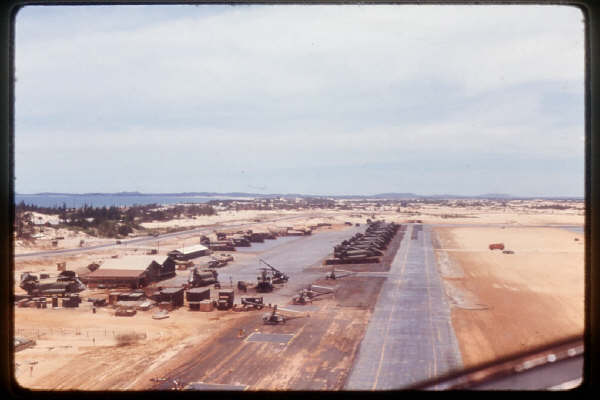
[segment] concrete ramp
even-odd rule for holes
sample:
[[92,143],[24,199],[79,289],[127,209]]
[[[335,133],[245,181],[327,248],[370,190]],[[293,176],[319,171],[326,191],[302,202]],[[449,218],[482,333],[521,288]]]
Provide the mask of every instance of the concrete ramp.
[[275,343],[280,344],[278,343],[287,344],[294,336],[294,334],[270,334],[264,333],[254,332],[246,338],[246,342],[264,342]]

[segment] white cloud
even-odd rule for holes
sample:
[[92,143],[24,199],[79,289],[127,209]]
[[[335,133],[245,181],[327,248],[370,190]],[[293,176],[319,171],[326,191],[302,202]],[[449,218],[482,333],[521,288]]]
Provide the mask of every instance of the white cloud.
[[[556,108],[583,95],[583,26],[579,10],[568,7],[513,6],[377,6],[161,7],[115,7],[76,12],[77,7],[52,8],[46,16],[39,10],[18,14],[16,34],[16,119],[17,165],[25,166],[38,156],[57,162],[59,152],[70,151],[139,159],[139,165],[147,165],[148,154],[178,152],[166,166],[177,176],[190,159],[205,167],[225,158],[233,165],[338,165],[345,162],[393,161],[405,153],[448,156],[445,150],[451,149],[454,157],[468,157],[471,152],[519,153],[550,157],[583,154],[579,138],[583,132],[582,100],[568,113],[549,112],[546,103],[550,95]],[[29,175],[18,182],[37,179]]]
[[[318,94],[333,90],[350,91],[361,87],[372,92],[399,81],[431,77],[461,85],[468,90],[484,90],[533,80],[559,79],[576,80],[583,77],[583,47],[573,45],[573,25],[569,26],[571,35],[564,35],[565,7],[556,7],[563,12],[543,7],[494,7],[492,12],[484,7],[459,7],[454,19],[448,17],[444,7],[389,7],[383,6],[343,7],[343,13],[336,7],[284,7],[233,8],[230,14],[199,18],[182,18],[143,27],[137,30],[105,31],[63,39],[19,44],[17,55],[19,75],[23,74],[22,91],[39,86],[33,75],[44,64],[44,72],[58,75],[55,85],[64,85],[67,75],[72,83],[63,88],[67,95],[94,99],[113,93],[124,95],[135,93],[156,102],[175,100],[200,104],[216,97],[261,95],[271,97]],[[509,36],[511,25],[519,28],[530,23],[534,15],[545,20],[541,30],[525,37]],[[482,21],[491,17],[504,32],[492,32]],[[505,20],[506,27],[497,20]]]

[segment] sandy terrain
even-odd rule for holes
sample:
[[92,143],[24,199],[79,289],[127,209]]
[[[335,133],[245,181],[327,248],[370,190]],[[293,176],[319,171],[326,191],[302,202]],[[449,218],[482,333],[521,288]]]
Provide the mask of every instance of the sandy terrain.
[[[439,238],[438,261],[448,294],[454,303],[452,318],[466,366],[583,331],[583,234],[556,228],[530,227],[534,225],[583,225],[584,218],[582,208],[563,210],[537,210],[526,207],[528,203],[516,203],[504,208],[441,207],[427,204],[408,210],[392,207],[385,209],[343,210],[258,211],[220,212],[217,216],[153,223],[152,228],[195,227],[204,226],[214,231],[233,231],[248,228],[259,231],[275,227],[298,227],[327,223],[333,226],[319,229],[340,229],[346,221],[363,224],[368,217],[403,223],[408,219],[419,219],[426,223],[463,226],[439,226],[435,228]],[[154,311],[140,312],[133,318],[112,316],[113,309],[102,308],[92,315],[90,303],[84,301],[78,309],[47,309],[15,308],[15,334],[35,339],[37,346],[15,353],[17,382],[29,388],[86,389],[138,389],[150,387],[151,379],[165,376],[171,368],[181,364],[188,348],[207,346],[208,340],[218,332],[235,331],[250,314],[232,312],[194,313],[182,308],[172,313],[169,319],[157,321],[150,318]],[[170,250],[198,243],[198,234],[190,235],[183,232],[174,237],[133,245],[123,245],[76,255],[59,255],[33,259],[17,259],[15,263],[15,293],[24,292],[17,286],[22,271],[57,273],[57,262],[67,262],[67,269],[80,271],[93,262],[100,262],[111,257],[144,253],[149,249],[158,249],[157,259],[160,263]],[[350,311],[342,320],[328,320],[329,310],[323,314],[323,326],[316,327],[317,318],[309,325],[322,334],[337,336],[354,319],[353,339],[339,355],[337,372],[323,381],[323,388],[336,388],[338,384],[330,379],[342,377],[344,369],[351,365],[351,357],[368,321],[369,311]],[[58,248],[78,248],[81,239],[86,244],[114,243],[114,239],[89,238],[85,235],[44,227],[46,238],[27,243],[15,243],[16,254]],[[291,371],[303,369],[308,375],[297,381],[284,374],[276,379],[254,380],[256,385],[277,389],[287,379],[303,388],[309,376],[325,374],[327,363],[302,367],[309,354],[291,346],[294,361],[280,364]],[[143,335],[134,343],[118,347],[117,335],[133,332]],[[516,254],[509,255],[490,251],[487,246],[493,242],[502,242]],[[311,335],[309,343],[316,349],[323,349],[330,341],[317,342]],[[58,236],[64,236],[57,247],[52,247],[51,240]],[[233,251],[234,257],[244,257]]]
[[[333,210],[279,210],[273,211],[241,210],[239,211],[222,211],[213,216],[197,216],[193,218],[187,218],[141,223],[143,227],[164,233],[171,229],[181,229],[206,228],[212,231],[236,231],[247,228],[259,232],[272,230],[277,231],[285,227],[298,228],[325,223],[335,225],[342,225],[347,221],[354,223],[364,223],[366,217],[350,217],[348,213],[343,213]],[[14,244],[15,254],[22,254],[43,251],[79,248],[82,240],[84,241],[82,248],[103,244],[116,243],[116,239],[94,237],[82,232],[77,232],[53,226],[40,226],[35,227],[36,234],[33,240],[15,240]],[[128,238],[121,239],[122,241],[139,236],[147,236],[149,232],[143,231],[131,233]],[[45,221],[53,216],[48,216],[39,221]],[[249,224],[246,228],[238,226]],[[57,245],[51,244],[57,239]],[[35,213],[37,221],[37,215],[44,215]]]
[[523,207],[509,207],[500,209],[486,208],[482,208],[444,207],[432,205],[425,205],[416,210],[416,214],[410,215],[406,214],[405,219],[419,219],[428,224],[504,224],[517,226],[530,225],[583,225],[584,221],[584,214],[583,210],[534,210]]
[[[262,231],[275,230],[286,227],[306,227],[320,223],[341,224],[345,222],[358,223],[365,223],[366,219],[376,217],[391,222],[401,223],[411,219],[418,219],[429,224],[505,224],[515,226],[540,225],[584,225],[584,213],[583,202],[567,204],[571,208],[563,210],[531,208],[557,203],[545,201],[523,201],[513,200],[505,206],[494,205],[486,206],[444,206],[433,204],[421,204],[412,207],[372,206],[357,210],[337,210],[333,209],[263,210],[219,211],[216,215],[141,223],[146,229],[158,229],[165,232],[169,229],[189,229],[203,227],[219,230],[238,230],[237,225],[251,223],[253,231]],[[20,254],[45,250],[77,248],[83,239],[83,247],[108,243],[115,243],[115,239],[92,237],[84,233],[40,225],[35,229],[39,237],[32,241],[15,240],[15,253]],[[54,224],[58,222],[58,215],[48,216],[34,212],[33,219],[36,223],[43,224],[47,222]],[[63,237],[54,247],[51,242],[58,237]],[[147,232],[141,231],[129,236],[147,235]]]
[[306,213],[302,211],[272,210],[265,210],[261,211],[255,210],[240,210],[238,211],[219,211],[216,215],[206,216],[196,216],[193,218],[184,218],[164,221],[147,222],[140,224],[146,228],[168,228],[175,227],[204,226],[220,223],[247,222],[257,220],[258,223],[261,220],[276,217],[286,217],[301,216]]
[[[51,388],[61,390],[79,389],[86,390],[127,390],[151,384],[150,378],[163,376],[162,365],[184,348],[203,342],[216,331],[227,327],[234,318],[239,318],[241,313],[221,311],[211,313],[209,319],[205,313],[191,312],[184,307],[171,313],[169,319],[155,320],[150,317],[156,310],[140,312],[133,317],[116,317],[112,308],[97,308],[97,314],[92,313],[91,303],[83,302],[78,309],[19,309],[15,316],[16,335],[36,339],[36,346],[15,353],[16,371],[16,381],[24,387],[32,389],[46,389]],[[119,345],[119,335],[137,333],[140,338],[127,345]],[[35,363],[31,371],[31,362]]]
[[[82,232],[76,232],[66,229],[51,227],[37,227],[35,235],[32,240],[15,240],[14,245],[15,254],[21,254],[42,251],[68,249],[80,248],[80,242],[83,241],[82,247],[111,243],[115,243],[115,239],[94,237]],[[56,240],[56,245],[52,244]]]
[[[103,307],[92,313],[91,303],[84,302],[76,309],[51,309],[15,308],[16,335],[36,340],[36,346],[16,353],[15,360],[17,364],[16,379],[19,384],[30,389],[85,390],[139,390],[157,387],[163,379],[188,373],[202,373],[211,382],[235,384],[238,380],[250,386],[250,390],[263,389],[273,390],[286,389],[332,390],[341,389],[367,325],[381,286],[382,278],[350,278],[344,280],[316,282],[339,288],[335,296],[327,296],[314,304],[319,309],[310,311],[311,317],[291,320],[284,327],[262,325],[261,314],[268,310],[247,312],[215,311],[210,313],[192,312],[184,307],[170,313],[169,319],[156,321],[150,317],[155,311],[138,312],[134,317],[115,317],[113,308]],[[290,331],[295,337],[286,348],[270,343],[247,343],[236,335],[240,329],[250,332],[256,331],[280,333]],[[126,345],[120,345],[119,334],[139,335],[138,339]],[[84,299],[108,294],[106,290],[87,290],[81,294]],[[391,253],[385,260],[389,263],[394,258]],[[270,373],[264,373],[268,364]],[[233,253],[237,257],[249,256]],[[185,275],[187,271],[176,271]]]
[[[556,228],[518,228],[474,227],[444,228],[440,227],[436,229],[439,239],[438,260],[448,295],[453,301],[452,319],[466,367],[574,335],[582,335],[584,326],[584,255],[583,234]],[[513,250],[516,254],[504,254],[498,250],[490,251],[487,245],[502,241],[508,249]]]

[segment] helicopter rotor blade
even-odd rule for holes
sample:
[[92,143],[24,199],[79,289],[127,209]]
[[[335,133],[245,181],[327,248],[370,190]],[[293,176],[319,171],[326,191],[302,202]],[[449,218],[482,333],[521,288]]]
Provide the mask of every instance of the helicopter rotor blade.
[[[296,314],[302,314],[306,313],[307,314],[306,311],[301,311],[284,308],[278,308],[279,311],[295,313]],[[307,315],[299,315],[294,317],[290,317],[286,315],[286,318],[289,319],[306,317]]]
[[325,293],[329,293],[334,291],[334,289],[330,287],[329,287],[315,285],[311,285],[309,288],[309,290],[318,291],[313,289],[323,289],[329,291]]

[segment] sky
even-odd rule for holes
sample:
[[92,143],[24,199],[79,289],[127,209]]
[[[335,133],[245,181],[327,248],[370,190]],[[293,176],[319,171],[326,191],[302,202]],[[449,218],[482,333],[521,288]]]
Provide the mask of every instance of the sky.
[[397,193],[475,195],[495,192],[520,196],[584,196],[584,25],[582,13],[575,7],[528,5],[469,6],[439,5],[166,5],[122,6],[29,6],[20,10],[15,20],[15,189],[17,193],[60,192],[74,193],[136,191],[148,193],[209,192],[294,193],[321,195]]

